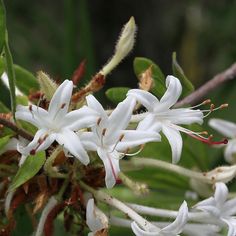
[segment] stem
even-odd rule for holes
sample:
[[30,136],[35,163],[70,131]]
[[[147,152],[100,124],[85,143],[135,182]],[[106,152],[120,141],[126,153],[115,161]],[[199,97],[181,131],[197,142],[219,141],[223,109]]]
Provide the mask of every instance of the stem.
[[114,207],[123,212],[133,220],[139,224],[144,230],[149,231],[154,228],[156,228],[157,231],[161,229],[157,228],[138,214],[128,206],[117,199],[101,191],[98,191],[85,184],[85,183],[81,181],[80,183],[82,188],[92,193],[96,199],[101,201],[109,205]]
[[132,190],[138,195],[144,195],[148,193],[149,191],[148,187],[145,183],[141,183],[134,181],[127,176],[122,172],[119,172],[119,177],[122,181],[122,183]]
[[8,120],[1,117],[0,118],[0,124],[1,124],[9,128],[15,132],[22,137],[30,141],[34,140],[33,139],[33,136],[27,132],[22,129],[17,127],[14,123]]
[[193,178],[209,184],[213,184],[216,182],[225,182],[225,183],[231,180],[235,177],[236,171],[236,165],[231,166],[227,167],[219,167],[209,172],[204,172],[206,173],[193,171],[180,166],[169,163],[159,160],[147,158],[140,157],[138,158],[132,158],[130,162],[136,167],[148,167],[164,169],[178,174],[189,178]]
[[69,176],[66,174],[64,174],[57,172],[53,166],[53,164],[55,160],[62,150],[61,146],[58,146],[53,152],[51,155],[46,161],[44,165],[44,169],[47,174],[51,177],[60,178],[66,178]]
[[184,98],[175,104],[175,108],[183,106],[188,104],[193,105],[197,103],[199,101],[211,91],[218,87],[223,83],[230,80],[234,79],[236,76],[236,62],[229,67],[229,68],[222,72],[216,75],[210,80],[204,84],[199,88],[188,96]]

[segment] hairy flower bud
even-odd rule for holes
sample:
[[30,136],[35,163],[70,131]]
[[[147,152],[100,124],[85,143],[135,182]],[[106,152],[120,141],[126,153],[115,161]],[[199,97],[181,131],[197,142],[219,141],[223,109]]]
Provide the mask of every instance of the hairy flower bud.
[[109,62],[105,65],[99,73],[100,73],[105,76],[111,72],[129,53],[132,49],[134,45],[135,40],[136,28],[137,28],[135,22],[134,17],[131,17],[127,24],[125,24],[122,30],[119,38],[115,48],[115,52],[113,56]]

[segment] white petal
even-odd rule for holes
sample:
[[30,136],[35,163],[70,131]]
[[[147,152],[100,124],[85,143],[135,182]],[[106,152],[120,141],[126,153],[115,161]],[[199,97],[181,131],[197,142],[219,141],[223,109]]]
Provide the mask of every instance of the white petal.
[[89,157],[87,153],[83,147],[79,138],[73,131],[67,129],[63,129],[60,134],[59,132],[57,135],[57,142],[61,145],[63,145],[65,149],[66,149],[73,155],[77,158],[85,165],[87,165],[89,162]]
[[162,131],[168,140],[170,144],[172,152],[172,163],[177,163],[179,160],[181,156],[182,149],[183,143],[182,138],[179,131],[171,128],[163,124]]
[[223,183],[219,182],[220,183],[216,183],[215,186],[216,187],[215,191],[214,198],[218,206],[222,206],[226,201],[228,196],[228,190],[227,186]]
[[107,118],[108,118],[108,117],[105,111],[102,106],[96,98],[92,95],[88,95],[87,97],[86,95],[86,99],[88,106],[89,107],[100,114],[102,119]]
[[132,230],[136,236],[159,236],[159,235],[161,236],[158,231],[154,232],[156,231],[150,232],[146,231],[140,228],[138,224],[134,221],[134,222],[131,223],[131,226]]
[[180,207],[179,210],[178,214],[174,222],[162,229],[161,232],[166,233],[166,234],[169,233],[169,234],[172,233],[176,235],[182,232],[184,227],[188,220],[188,210],[187,203],[184,201]]
[[127,97],[123,102],[119,103],[115,109],[111,114],[108,119],[108,123],[106,135],[108,139],[113,137],[117,135],[120,131],[121,130],[126,129],[130,121],[132,113],[136,103],[134,99],[130,97]]
[[159,105],[159,101],[155,96],[148,92],[143,90],[137,89],[131,89],[133,90],[128,90],[130,91],[126,94],[129,96],[131,96],[133,97],[145,107],[146,107],[149,112],[155,111],[154,110],[155,106],[157,106]]
[[161,123],[157,121],[156,116],[151,113],[149,113],[138,125],[137,129],[139,130],[154,131],[158,132],[160,131],[162,126],[161,127]]
[[[18,150],[20,152],[24,155],[29,155],[29,153],[33,150],[37,151],[41,151],[47,149],[52,143],[55,139],[53,136],[48,135],[48,130],[44,129],[39,129],[36,133],[33,140],[25,147]],[[40,143],[41,141],[41,145]]]
[[233,140],[229,140],[227,145],[226,146],[224,153],[225,160],[229,162],[230,163],[234,163],[236,159],[236,139],[231,139]]
[[167,89],[165,93],[161,99],[160,100],[160,104],[161,108],[158,108],[157,106],[158,111],[162,109],[163,108],[169,108],[175,104],[180,96],[182,92],[182,87],[180,82],[176,77],[172,76],[167,76],[166,81],[166,85]]
[[95,136],[93,132],[82,132],[78,134],[82,144],[85,149],[91,151],[96,151],[98,147],[97,143],[97,138]]
[[224,119],[210,119],[209,123],[208,124],[213,128],[227,137],[231,138],[236,137],[236,124],[232,122],[223,120]]
[[18,119],[26,121],[34,125],[39,128],[45,127],[45,123],[48,123],[48,116],[49,118],[48,112],[40,107],[34,106],[36,105],[26,106],[18,105],[17,108],[16,115],[16,119]]
[[66,115],[63,122],[63,126],[71,130],[76,131],[77,131],[82,128],[86,128],[96,124],[96,122],[99,116],[99,114],[94,111],[90,108],[86,106],[83,106],[83,107],[77,110],[72,111],[67,114]]
[[94,232],[98,231],[104,228],[104,227],[98,216],[97,217],[94,201],[94,199],[89,199],[87,203],[86,212],[86,223],[91,231]]
[[118,175],[119,171],[120,173],[119,162],[119,154],[115,151],[114,151],[111,153],[108,152],[108,151],[101,148],[98,148],[97,151],[99,156],[103,162],[105,169],[106,174],[105,178],[106,186],[107,188],[111,188],[115,185]]
[[203,122],[203,113],[199,110],[195,110],[187,108],[182,108],[178,109],[172,109],[167,111],[169,112],[166,112],[167,119],[169,119],[172,123],[177,124],[184,124],[186,125],[195,123],[202,124]]
[[132,148],[146,143],[149,142],[160,141],[161,139],[160,133],[148,131],[130,130],[126,130],[121,133],[124,135],[124,136],[121,142],[118,143],[116,149],[120,151],[124,151],[128,148]]
[[56,120],[62,118],[60,117],[64,117],[68,110],[69,105],[72,94],[73,86],[73,82],[68,80],[65,80],[58,88],[54,94],[50,102],[49,106],[48,111],[50,115],[51,119],[55,119]]
[[232,198],[234,199],[231,199],[226,202],[225,203],[223,207],[223,214],[227,216],[231,216],[236,214],[236,198]]

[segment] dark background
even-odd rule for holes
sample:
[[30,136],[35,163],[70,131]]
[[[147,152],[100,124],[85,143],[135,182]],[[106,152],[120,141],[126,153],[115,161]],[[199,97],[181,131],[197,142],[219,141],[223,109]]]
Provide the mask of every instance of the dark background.
[[83,59],[87,59],[87,67],[86,80],[101,68],[101,67],[112,55],[114,46],[122,26],[131,16],[135,17],[138,28],[138,32],[134,50],[124,62],[110,75],[107,87],[116,86],[130,86],[135,87],[137,83],[132,67],[133,57],[140,56],[148,57],[157,63],[166,75],[171,73],[171,55],[173,51],[177,51],[177,56],[180,63],[189,79],[197,86],[232,64],[236,57],[236,1],[209,1],[188,1],[180,0],[176,1],[164,0],[137,1],[131,0],[96,0],[63,0],[52,1],[12,0],[5,2],[7,10],[7,21],[14,62],[34,72],[41,69],[49,73],[53,78],[63,80],[71,77],[74,70]]

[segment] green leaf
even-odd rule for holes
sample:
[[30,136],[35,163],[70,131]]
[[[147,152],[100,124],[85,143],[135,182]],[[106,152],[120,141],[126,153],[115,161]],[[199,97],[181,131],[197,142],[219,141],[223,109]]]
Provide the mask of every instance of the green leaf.
[[16,85],[18,89],[26,95],[29,95],[30,91],[30,90],[35,89],[33,90],[37,90],[39,89],[39,85],[37,80],[35,76],[31,73],[25,69],[20,66],[15,64],[14,67],[15,74],[16,80]]
[[26,160],[22,165],[14,178],[9,191],[11,191],[15,189],[23,184],[36,175],[37,173],[41,168],[45,162],[46,159],[44,150],[43,152],[39,152],[34,155],[32,155],[28,156]]
[[2,57],[0,57],[0,77],[2,75],[5,69],[5,66],[4,61]]
[[9,140],[11,137],[11,135],[7,135],[7,136],[0,138],[0,153],[1,151],[9,141]]
[[117,103],[118,103],[124,100],[126,97],[127,92],[131,89],[127,87],[117,87],[115,88],[111,88],[107,90],[105,94],[106,94],[106,95],[112,102]]
[[16,98],[17,104],[24,105],[22,106],[27,106],[28,104],[28,97],[26,96],[17,96]]
[[5,8],[3,1],[4,0],[0,0],[0,55],[3,49],[5,40],[6,26]]
[[136,57],[133,62],[134,70],[135,73],[138,78],[142,75],[141,74],[151,67],[152,69],[152,77],[154,81],[154,85],[151,91],[153,94],[159,97],[160,97],[164,94],[166,90],[165,81],[165,77],[158,65],[157,65],[151,60],[146,58],[140,57]]
[[13,115],[14,119],[15,118],[16,104],[15,86],[15,73],[13,67],[13,62],[12,57],[8,43],[8,36],[6,31],[6,37],[4,46],[5,58],[6,66],[6,70],[8,77],[10,90],[11,104],[11,108]]
[[176,52],[173,52],[172,57],[172,67],[173,75],[179,79],[181,83],[183,88],[182,97],[186,96],[192,92],[194,91],[194,87],[192,83],[190,81],[186,76],[183,71],[183,70],[178,63],[176,57]]

